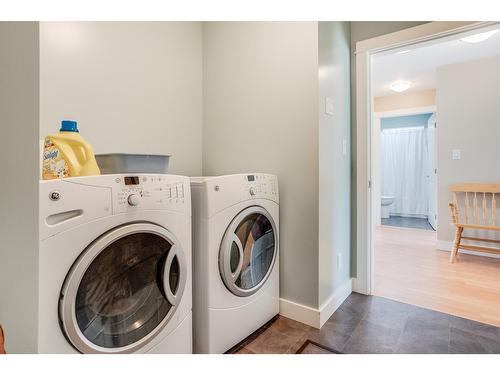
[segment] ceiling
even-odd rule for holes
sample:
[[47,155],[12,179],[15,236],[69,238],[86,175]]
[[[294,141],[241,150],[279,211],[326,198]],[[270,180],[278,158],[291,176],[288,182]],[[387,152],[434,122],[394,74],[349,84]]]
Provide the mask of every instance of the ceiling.
[[[436,88],[436,69],[440,66],[485,58],[500,55],[500,31],[485,41],[478,43],[467,43],[459,40],[465,35],[455,36],[437,43],[406,47],[374,55],[372,61],[372,86],[375,97],[399,94],[390,89],[390,84],[399,80],[411,82],[411,86],[406,92],[427,90]],[[396,52],[410,50],[411,51],[402,54]],[[476,30],[473,35],[486,30]]]

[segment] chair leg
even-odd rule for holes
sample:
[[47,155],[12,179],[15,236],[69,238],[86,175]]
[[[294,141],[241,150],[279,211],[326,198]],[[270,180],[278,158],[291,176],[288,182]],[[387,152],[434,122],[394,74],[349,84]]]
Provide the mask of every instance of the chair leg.
[[456,229],[454,242],[452,252],[450,258],[450,262],[453,263],[456,258],[457,257],[460,244],[463,230],[463,227],[457,227]]

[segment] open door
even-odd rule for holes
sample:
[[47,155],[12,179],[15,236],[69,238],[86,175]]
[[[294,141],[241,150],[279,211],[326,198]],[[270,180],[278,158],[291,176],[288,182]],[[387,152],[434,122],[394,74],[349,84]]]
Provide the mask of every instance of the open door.
[[428,141],[428,158],[426,178],[427,184],[429,201],[428,212],[428,220],[433,229],[437,231],[437,145],[436,138],[437,126],[436,115],[434,112],[430,117],[428,121],[427,135]]

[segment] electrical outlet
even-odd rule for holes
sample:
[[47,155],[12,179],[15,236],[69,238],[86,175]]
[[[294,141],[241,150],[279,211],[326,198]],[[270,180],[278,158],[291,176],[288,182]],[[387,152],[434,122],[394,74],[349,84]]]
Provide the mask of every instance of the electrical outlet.
[[461,150],[459,149],[453,149],[452,152],[452,160],[460,160],[461,158]]

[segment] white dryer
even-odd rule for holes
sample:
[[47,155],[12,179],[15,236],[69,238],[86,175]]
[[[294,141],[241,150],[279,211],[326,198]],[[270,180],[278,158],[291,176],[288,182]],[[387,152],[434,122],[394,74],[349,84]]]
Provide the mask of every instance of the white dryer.
[[214,177],[199,177],[191,179],[193,210],[193,321],[194,353],[223,353],[247,337],[279,313],[279,198],[277,177],[272,175],[256,173],[258,174],[242,174]]
[[42,353],[192,353],[191,218],[190,181],[186,176],[135,174],[131,175],[109,175],[82,177],[40,182],[39,255],[39,314],[38,349]]

